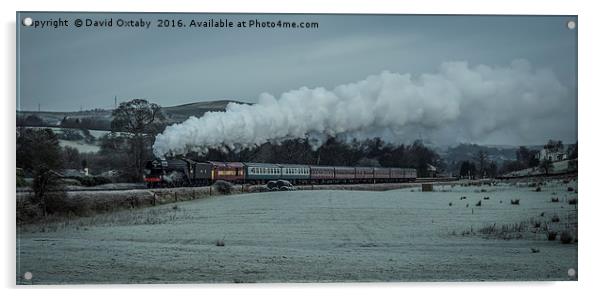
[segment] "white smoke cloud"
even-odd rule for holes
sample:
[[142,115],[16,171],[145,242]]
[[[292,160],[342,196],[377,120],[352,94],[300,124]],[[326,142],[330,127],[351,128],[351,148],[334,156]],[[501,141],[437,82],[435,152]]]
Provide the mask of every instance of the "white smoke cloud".
[[249,105],[230,103],[224,112],[209,112],[200,118],[192,117],[182,123],[169,126],[157,137],[153,148],[156,155],[181,154],[190,151],[206,152],[210,148],[236,150],[291,138],[309,138],[319,147],[326,136],[336,136],[348,139],[379,136],[390,142],[408,142],[420,136],[426,136],[443,141],[463,141],[483,138],[490,134],[503,133],[517,134],[521,138],[529,138],[529,130],[537,120],[556,116],[566,104],[568,91],[558,80],[552,71],[544,69],[533,69],[527,60],[517,60],[504,67],[494,67],[483,65],[471,67],[465,62],[446,62],[441,65],[438,73],[418,75],[393,73],[386,71],[357,82],[338,86],[331,90],[304,87],[284,93],[278,98],[266,93],[261,94],[257,104]]

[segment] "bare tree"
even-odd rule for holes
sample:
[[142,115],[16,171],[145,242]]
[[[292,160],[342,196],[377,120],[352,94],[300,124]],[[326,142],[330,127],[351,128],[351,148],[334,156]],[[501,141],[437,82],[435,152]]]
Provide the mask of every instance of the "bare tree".
[[118,108],[113,111],[113,119],[111,126],[113,132],[126,132],[129,140],[129,154],[131,157],[132,168],[137,179],[141,179],[145,159],[151,157],[151,147],[154,137],[163,126],[165,119],[160,106],[143,99],[134,99],[130,101],[121,103]]
[[484,175],[486,169],[485,168],[488,156],[486,152],[483,150],[479,150],[478,154],[477,155],[477,161],[479,165],[479,176],[482,178]]
[[547,175],[548,175],[550,170],[553,168],[553,164],[551,160],[547,159],[543,159],[539,164],[539,170]]
[[23,170],[32,174],[33,178],[32,188],[34,193],[31,201],[40,205],[44,215],[48,213],[47,205],[48,200],[61,195],[62,186],[58,177],[56,170],[62,169],[62,162],[61,149],[56,135],[51,129],[39,129],[19,128],[17,131],[17,156],[16,165]]

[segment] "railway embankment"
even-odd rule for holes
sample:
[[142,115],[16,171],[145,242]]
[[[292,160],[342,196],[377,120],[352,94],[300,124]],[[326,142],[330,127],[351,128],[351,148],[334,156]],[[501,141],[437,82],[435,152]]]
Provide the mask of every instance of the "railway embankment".
[[[170,188],[102,190],[95,189],[66,191],[58,198],[53,194],[55,201],[48,201],[56,206],[53,212],[49,214],[43,214],[39,203],[32,203],[32,191],[17,191],[17,221],[21,224],[28,224],[51,220],[61,220],[72,217],[90,216],[100,213],[104,213],[122,210],[156,206],[166,204],[199,199],[208,199],[228,195],[271,191],[264,185],[247,185],[233,185],[226,190],[215,186]],[[298,185],[294,189],[303,191],[320,190],[373,191],[383,191],[406,188],[419,187],[424,183],[430,183],[440,185],[462,183],[467,183],[467,181],[444,180],[440,181],[430,180],[424,180],[410,183],[344,184]]]

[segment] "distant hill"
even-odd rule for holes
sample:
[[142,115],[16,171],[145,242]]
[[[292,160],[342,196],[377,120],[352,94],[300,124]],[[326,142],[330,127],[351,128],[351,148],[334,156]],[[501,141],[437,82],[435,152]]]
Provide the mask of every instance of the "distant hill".
[[230,103],[249,104],[244,102],[232,100],[219,100],[215,101],[198,102],[174,106],[168,107],[163,107],[163,111],[167,117],[169,122],[174,123],[181,122],[187,119],[191,116],[199,117],[210,111],[225,111],[227,105]]
[[[69,112],[29,111],[17,111],[17,121],[19,125],[28,126],[38,126],[59,127],[62,121],[66,118],[72,121],[85,122],[85,128],[93,130],[109,130],[112,119],[112,109],[97,109],[92,110]],[[182,122],[192,116],[201,117],[207,112],[212,111],[225,111],[226,107],[229,103],[250,104],[244,102],[232,100],[217,100],[209,101],[197,102],[173,106],[168,106],[162,108],[169,124]],[[41,121],[37,120],[35,117],[39,118]]]

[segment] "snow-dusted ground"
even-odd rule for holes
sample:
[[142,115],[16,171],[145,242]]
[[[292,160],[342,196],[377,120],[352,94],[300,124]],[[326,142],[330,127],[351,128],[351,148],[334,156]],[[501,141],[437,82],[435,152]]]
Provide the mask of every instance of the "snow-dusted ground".
[[84,153],[96,153],[100,150],[100,146],[95,144],[89,144],[82,140],[78,141],[64,140],[60,139],[62,140],[59,140],[59,145],[64,148],[68,146],[77,149],[79,152]]
[[[437,186],[434,192],[421,192],[417,188],[380,192],[331,190],[258,193],[217,197],[77,219],[57,226],[42,226],[38,232],[19,233],[17,244],[17,282],[22,284],[101,283],[280,282],[421,281],[540,280],[569,280],[567,269],[577,269],[577,243],[561,244],[559,240],[549,242],[544,234],[531,227],[517,239],[484,238],[477,230],[491,224],[501,225],[540,220],[546,224],[555,213],[561,220],[557,223],[548,223],[551,229],[561,230],[576,225],[576,207],[565,200],[578,195],[567,191],[567,185],[576,188],[576,183],[567,184],[548,182],[539,193],[524,185],[506,185],[475,187]],[[28,271],[33,273],[33,281],[24,280],[21,276]],[[520,205],[510,205],[510,199],[520,198]],[[560,197],[560,203],[550,203],[550,197]],[[471,227],[476,233],[460,235]],[[226,246],[216,246],[216,240],[223,240]],[[481,207],[474,206],[479,199],[483,202]]]

